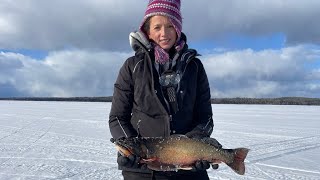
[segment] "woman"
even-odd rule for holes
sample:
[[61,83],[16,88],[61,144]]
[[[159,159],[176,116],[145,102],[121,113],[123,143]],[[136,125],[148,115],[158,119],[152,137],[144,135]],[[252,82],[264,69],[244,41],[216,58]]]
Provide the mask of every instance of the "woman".
[[[114,87],[113,101],[110,113],[109,125],[112,136],[116,139],[136,136],[151,137],[165,137],[174,134],[184,134],[191,138],[203,138],[210,137],[213,129],[212,112],[210,100],[210,90],[207,76],[202,63],[197,57],[197,51],[188,48],[186,36],[181,32],[182,28],[182,20],[180,10],[180,0],[150,0],[147,7],[143,21],[138,31],[130,34],[130,44],[135,51],[135,55],[126,60],[120,71]],[[156,172],[149,169],[139,163],[139,157],[132,156],[126,157],[119,155],[117,160],[125,180],[140,179],[209,179],[206,171],[211,165],[206,161],[200,161],[195,164],[192,171],[164,172]],[[221,146],[218,142],[211,139],[210,143],[217,146]]]

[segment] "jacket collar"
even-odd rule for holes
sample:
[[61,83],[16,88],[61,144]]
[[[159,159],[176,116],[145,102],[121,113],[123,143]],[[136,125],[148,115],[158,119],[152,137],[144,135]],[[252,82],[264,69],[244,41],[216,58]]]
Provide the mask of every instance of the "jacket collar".
[[[137,52],[142,49],[142,50],[151,51],[152,47],[151,43],[142,31],[134,31],[136,32],[131,32],[129,35],[129,41],[130,45],[135,52]],[[187,39],[185,34],[183,33],[181,33],[181,39],[187,42]],[[184,48],[181,50],[185,50],[187,48],[187,44],[185,44]]]

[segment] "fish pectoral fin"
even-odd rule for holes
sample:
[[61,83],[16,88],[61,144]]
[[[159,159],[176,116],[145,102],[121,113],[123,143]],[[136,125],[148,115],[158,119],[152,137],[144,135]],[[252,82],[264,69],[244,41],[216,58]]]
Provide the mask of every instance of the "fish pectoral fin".
[[153,162],[148,162],[147,165],[148,168],[156,171],[176,171],[179,169],[175,168],[177,167],[171,164],[165,164],[161,163],[158,161],[151,161]]
[[189,166],[187,167],[188,166],[184,167],[180,167],[176,169],[183,170],[192,170],[193,168]]
[[141,161],[145,163],[152,162],[157,160],[157,158],[149,158],[147,159],[141,159]]

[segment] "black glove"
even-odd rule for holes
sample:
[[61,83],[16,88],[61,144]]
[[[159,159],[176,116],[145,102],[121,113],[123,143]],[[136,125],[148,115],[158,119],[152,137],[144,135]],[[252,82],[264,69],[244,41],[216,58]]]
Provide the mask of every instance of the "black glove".
[[140,160],[140,157],[133,155],[129,155],[128,157],[120,155],[119,155],[117,159],[117,162],[119,166],[121,166],[129,168],[140,168],[139,164]]
[[[118,165],[123,167],[130,168],[136,168],[147,169],[147,165],[145,164],[140,164],[140,160],[141,158],[137,156],[132,154],[127,157],[122,155],[119,152],[118,154],[117,161]],[[109,140],[113,143],[116,141],[114,140],[116,139],[112,138]]]
[[[124,156],[119,153],[118,152],[117,162],[119,166],[121,166],[129,168],[137,168],[139,167],[140,157],[138,157],[134,155],[129,155],[128,157]],[[114,138],[111,138],[110,140],[113,144],[116,140]]]
[[222,146],[215,138],[211,138],[204,135],[205,134],[200,132],[194,131],[193,131],[186,133],[186,136],[193,139],[197,139],[209,144],[216,147],[216,148],[220,148],[218,149],[222,148]]
[[186,136],[190,138],[201,139],[204,137],[208,137],[207,136],[203,131],[199,130],[193,130],[185,134]]
[[200,160],[196,162],[192,167],[192,171],[202,171],[206,170],[210,168],[210,163],[208,161],[204,160]]
[[[204,160],[200,160],[196,162],[192,167],[192,171],[202,171],[206,170],[210,168],[210,163],[208,161]],[[212,169],[216,170],[217,169],[219,168],[219,165],[217,164],[211,164]]]
[[217,169],[219,168],[219,164],[211,164],[212,169],[216,170]]
[[222,147],[222,146],[215,138],[205,137],[200,140],[215,147],[219,149],[223,148]]

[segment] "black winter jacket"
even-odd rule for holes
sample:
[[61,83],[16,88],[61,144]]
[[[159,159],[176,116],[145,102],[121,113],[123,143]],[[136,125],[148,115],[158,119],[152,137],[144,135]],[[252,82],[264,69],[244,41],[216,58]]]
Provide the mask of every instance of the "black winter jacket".
[[180,84],[175,88],[179,111],[176,113],[172,113],[167,105],[167,101],[164,97],[164,93],[159,82],[159,76],[154,64],[153,50],[148,48],[138,39],[132,39],[140,45],[135,48],[136,52],[134,56],[126,60],[121,68],[117,79],[114,86],[114,91],[112,105],[109,117],[109,125],[112,136],[116,139],[123,137],[130,137],[140,135],[144,137],[164,137],[173,134],[196,134],[209,137],[213,130],[212,111],[210,99],[210,89],[206,73],[202,63],[196,56],[196,51],[188,49],[187,46],[181,51],[175,70],[183,72]]

